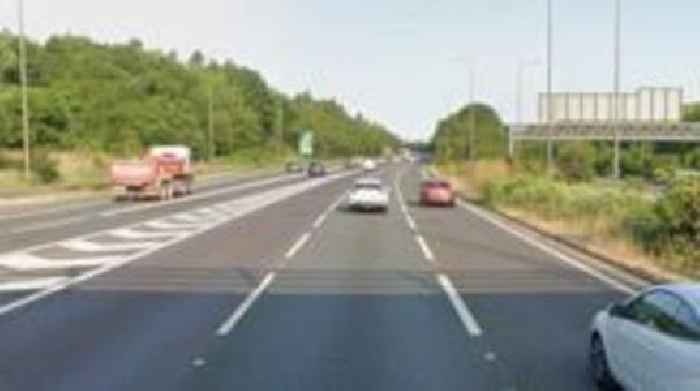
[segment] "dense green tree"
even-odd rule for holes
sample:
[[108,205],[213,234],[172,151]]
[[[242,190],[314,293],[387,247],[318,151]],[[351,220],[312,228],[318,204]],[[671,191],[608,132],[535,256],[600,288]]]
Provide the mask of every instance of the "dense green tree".
[[[307,128],[316,131],[317,150],[324,156],[378,153],[384,146],[397,144],[398,139],[381,125],[351,115],[336,101],[315,99],[309,94],[290,97],[270,87],[258,72],[238,65],[230,59],[222,62],[206,58],[201,51],[194,51],[184,63],[179,61],[176,53],[145,49],[141,41],[133,39],[123,44],[101,44],[84,37],[63,35],[50,37],[43,45],[32,41],[28,42],[29,93],[32,142],[39,146],[64,149],[89,147],[118,154],[136,153],[135,149],[154,143],[183,143],[191,145],[197,157],[206,156],[208,143],[209,102],[212,98],[215,152],[220,156],[232,155],[242,150],[262,148],[283,143],[291,150],[296,146],[296,129]],[[0,129],[0,148],[16,148],[21,146],[21,118],[16,36],[5,30],[0,33]]]
[[[479,104],[468,105],[453,113],[438,122],[432,142],[439,160],[451,160],[468,158],[483,159],[504,157],[506,150],[506,137],[504,125],[498,113],[489,105],[478,103]],[[474,117],[474,132],[472,136],[472,112]]]

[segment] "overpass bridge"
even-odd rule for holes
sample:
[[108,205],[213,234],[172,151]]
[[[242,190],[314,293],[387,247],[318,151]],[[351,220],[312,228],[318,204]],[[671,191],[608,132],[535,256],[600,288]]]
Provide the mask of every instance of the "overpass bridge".
[[672,142],[684,142],[695,143],[700,142],[700,123],[621,123],[617,124],[609,123],[561,123],[541,124],[519,124],[511,125],[509,134],[512,141],[550,141],[598,140],[641,141]]
[[[641,122],[555,122],[553,123],[523,124],[513,124],[508,127],[509,156],[514,157],[516,142],[533,141],[541,141],[546,142],[551,146],[554,142],[569,141],[611,141],[614,147],[613,166],[617,168],[615,173],[619,173],[620,151],[620,142],[661,142],[700,143],[700,123]],[[550,151],[548,158],[551,165],[552,156]]]

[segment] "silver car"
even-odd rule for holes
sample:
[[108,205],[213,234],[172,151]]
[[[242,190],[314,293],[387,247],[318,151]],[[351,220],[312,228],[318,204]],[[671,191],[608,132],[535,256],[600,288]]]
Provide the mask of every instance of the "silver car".
[[592,325],[589,354],[591,375],[600,390],[618,389],[623,386],[626,391],[652,390],[657,391],[700,391],[700,284],[675,284],[651,288],[624,302],[613,304],[596,315]]

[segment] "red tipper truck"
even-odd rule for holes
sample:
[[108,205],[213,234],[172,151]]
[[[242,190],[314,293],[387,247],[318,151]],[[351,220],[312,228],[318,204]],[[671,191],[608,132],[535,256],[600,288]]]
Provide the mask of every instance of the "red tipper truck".
[[191,152],[189,147],[177,145],[167,146],[150,146],[148,153],[141,160],[128,160],[114,161],[111,166],[111,177],[116,199],[156,198],[164,200],[179,196],[191,194],[192,184],[194,177],[191,165]]

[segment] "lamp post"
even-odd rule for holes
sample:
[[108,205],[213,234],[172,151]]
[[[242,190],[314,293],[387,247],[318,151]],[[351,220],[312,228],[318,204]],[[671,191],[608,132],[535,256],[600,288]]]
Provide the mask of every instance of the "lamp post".
[[615,9],[614,44],[614,71],[613,80],[614,78],[613,119],[614,147],[613,178],[619,179],[621,175],[620,164],[620,143],[619,132],[620,110],[619,105],[620,99],[620,91],[621,35],[621,0],[615,0]]
[[214,107],[213,86],[210,85],[208,89],[208,127],[208,159],[210,162],[214,160],[215,154],[214,127]]
[[476,158],[475,138],[476,128],[476,89],[475,84],[476,74],[474,65],[470,70],[470,111],[469,109],[470,117],[469,146],[469,160],[473,162]]
[[553,171],[553,142],[552,138],[553,134],[553,127],[552,120],[553,122],[552,80],[552,60],[553,32],[552,9],[552,0],[547,0],[547,118],[548,128],[547,151],[547,168],[550,175]]
[[23,142],[24,164],[24,173],[25,179],[29,180],[31,175],[30,168],[29,133],[29,121],[27,75],[27,59],[24,26],[24,4],[23,0],[18,0],[18,12],[19,34],[19,68],[21,87],[22,111],[22,126]]

